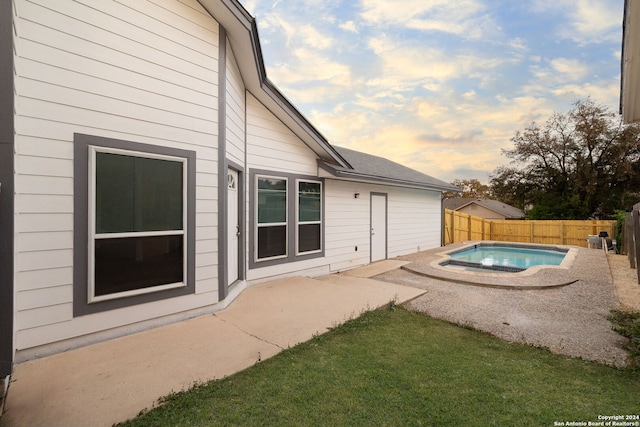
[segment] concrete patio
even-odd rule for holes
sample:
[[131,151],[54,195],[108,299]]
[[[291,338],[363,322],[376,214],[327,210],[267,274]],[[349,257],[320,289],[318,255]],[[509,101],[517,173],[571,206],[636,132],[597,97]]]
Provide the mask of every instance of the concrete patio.
[[108,426],[135,416],[141,410],[152,407],[159,397],[188,388],[195,383],[222,378],[251,366],[289,347],[305,341],[361,313],[395,301],[400,304],[425,293],[420,289],[372,280],[367,278],[398,268],[407,262],[387,260],[341,274],[336,274],[315,279],[296,277],[255,285],[244,291],[228,308],[223,311],[16,365],[6,399],[5,412],[0,421],[2,427],[32,426],[63,427]]

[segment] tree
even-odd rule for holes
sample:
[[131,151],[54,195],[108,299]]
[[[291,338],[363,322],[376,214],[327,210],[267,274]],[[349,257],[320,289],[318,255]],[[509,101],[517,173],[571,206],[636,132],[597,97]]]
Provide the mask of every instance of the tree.
[[620,117],[588,98],[575,103],[567,114],[554,113],[543,126],[533,122],[522,131],[518,131],[512,139],[514,147],[503,151],[504,155],[512,159],[511,165],[498,167],[490,177],[490,185],[496,198],[524,209],[528,208],[527,217],[533,219],[582,219],[612,216],[617,209],[627,209],[640,200],[640,127],[636,125],[623,125]]
[[471,198],[491,198],[492,195],[490,186],[483,184],[477,179],[471,179],[465,180],[455,179],[451,184],[460,188],[462,193],[447,192],[443,195],[448,198],[456,197]]

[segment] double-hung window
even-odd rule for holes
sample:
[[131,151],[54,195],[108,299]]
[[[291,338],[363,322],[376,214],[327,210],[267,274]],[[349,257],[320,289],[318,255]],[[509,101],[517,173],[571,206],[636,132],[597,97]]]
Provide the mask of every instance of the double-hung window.
[[89,282],[88,303],[183,287],[187,284],[186,262],[187,198],[186,194],[187,174],[187,162],[185,158],[104,147],[89,146],[89,153]]
[[251,219],[253,223],[250,239],[253,250],[253,255],[250,260],[250,268],[258,268],[291,262],[301,261],[324,256],[323,218],[324,214],[324,182],[316,177],[264,170],[251,172],[252,210]]
[[256,202],[257,218],[256,224],[257,230],[256,259],[259,261],[273,259],[283,258],[287,256],[287,246],[288,227],[287,223],[288,213],[288,199],[287,195],[288,187],[288,182],[287,178],[256,175],[257,203]]
[[297,180],[297,187],[297,254],[303,254],[321,251],[322,215],[322,183],[317,181]]

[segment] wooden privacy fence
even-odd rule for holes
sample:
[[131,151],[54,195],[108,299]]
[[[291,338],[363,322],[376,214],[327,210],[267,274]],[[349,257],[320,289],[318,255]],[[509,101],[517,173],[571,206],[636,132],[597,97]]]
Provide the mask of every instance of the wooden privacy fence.
[[596,235],[605,230],[613,239],[616,221],[602,220],[491,220],[451,210],[445,209],[444,218],[444,229],[443,236],[445,245],[462,241],[475,240],[485,240],[568,245],[588,247],[588,235]]

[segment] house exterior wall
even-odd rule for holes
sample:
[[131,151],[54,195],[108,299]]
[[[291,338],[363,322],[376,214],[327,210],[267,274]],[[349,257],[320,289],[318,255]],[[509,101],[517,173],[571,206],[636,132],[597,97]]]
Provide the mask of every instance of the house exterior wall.
[[310,149],[263,105],[253,95],[247,94],[247,168],[278,171],[303,175],[317,176],[317,162],[315,153]]
[[389,193],[389,221],[389,240],[388,257],[390,258],[433,248],[440,246],[441,241],[442,219],[441,192],[401,188],[397,188]]
[[[54,11],[46,0],[15,1],[15,173],[16,226],[15,347],[18,351],[97,332],[111,330],[145,320],[207,306],[218,302],[217,269],[217,173],[218,25],[195,0],[139,2],[97,2],[90,1],[58,2]],[[80,133],[196,152],[196,231],[195,294],[78,317],[73,316],[74,161],[74,133]],[[233,107],[230,114],[232,122],[243,110]],[[239,134],[230,145],[236,148]],[[235,101],[242,105],[241,96]]]
[[503,220],[507,217],[496,212],[481,206],[474,203],[469,204],[457,210],[460,212],[481,217],[482,218],[488,219]]
[[[223,308],[248,284],[290,275],[318,276],[370,263],[371,193],[386,194],[388,209],[388,258],[439,246],[441,213],[440,192],[318,177],[318,155],[245,88],[236,55],[226,38],[226,31],[194,0],[166,0],[103,2],[84,0],[58,2],[53,10],[46,0],[15,0],[14,29],[15,134],[15,249],[13,339],[17,362]],[[193,291],[163,299],[151,298],[135,305],[116,302],[103,311],[78,311],[77,287],[86,287],[86,273],[79,275],[78,252],[86,249],[86,240],[78,242],[78,230],[87,228],[88,215],[82,216],[77,204],[91,205],[87,197],[88,178],[88,159],[78,155],[78,141],[113,141],[114,147],[140,151],[154,146],[154,154],[185,153],[193,190],[193,245]],[[252,176],[261,173],[289,176],[292,184],[298,179],[322,182],[322,251],[292,256],[281,262],[249,265],[254,253]],[[243,179],[240,214],[243,224],[240,285],[228,294],[225,274],[226,167],[236,169]]]
[[246,94],[240,71],[233,51],[227,41],[226,60],[226,101],[227,105],[226,112],[226,135],[227,141],[226,150],[228,159],[239,165],[245,165],[245,157],[246,125],[245,121],[246,113]]
[[[317,155],[309,148],[287,127],[271,112],[252,95],[247,92],[247,171],[248,189],[246,209],[249,214],[247,218],[246,229],[250,232],[246,233],[246,256],[249,261],[255,261],[255,225],[254,221],[255,207],[253,203],[255,196],[252,191],[252,178],[257,171],[262,174],[278,176],[286,175],[290,177],[289,185],[295,185],[295,178],[317,178]],[[283,262],[276,265],[269,263],[257,263],[253,268],[249,268],[247,276],[248,281],[258,281],[280,276],[298,274],[302,272],[307,275],[312,276],[327,272],[326,263],[321,257],[310,259],[303,257],[293,262]],[[289,224],[289,233],[293,232],[293,224]],[[289,253],[295,249],[289,245]]]
[[[441,232],[441,192],[366,183],[327,179],[325,187],[327,204],[326,219],[327,250],[326,256],[331,272],[340,271],[368,264],[370,260],[370,233],[371,193],[387,194],[387,257],[391,258],[433,248],[440,246]],[[360,194],[355,198],[356,193]]]

